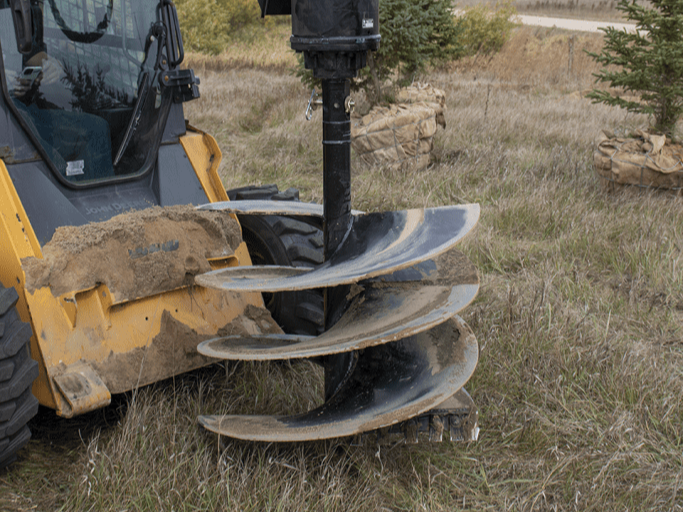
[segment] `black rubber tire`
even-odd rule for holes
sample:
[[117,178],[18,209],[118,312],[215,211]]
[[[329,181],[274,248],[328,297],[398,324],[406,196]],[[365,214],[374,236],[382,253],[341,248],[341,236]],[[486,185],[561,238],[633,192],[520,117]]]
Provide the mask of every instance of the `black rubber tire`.
[[30,357],[30,342],[32,331],[30,325],[20,320],[15,307],[18,300],[18,294],[14,288],[5,288],[0,284],[0,470],[16,460],[16,453],[27,443],[31,436],[27,423],[38,411],[38,401],[32,393],[31,387],[39,372],[38,363]]
[[[254,265],[273,265],[303,267],[313,267],[323,262],[323,241],[322,226],[316,225],[316,220],[276,216],[241,215],[238,218],[242,227],[244,239]],[[315,289],[268,294],[263,294],[264,302],[275,320],[287,334],[320,335],[324,328],[324,302],[322,289]],[[298,200],[298,191],[291,189],[281,193],[273,185],[261,187],[252,187],[227,192],[232,199],[255,199]]]

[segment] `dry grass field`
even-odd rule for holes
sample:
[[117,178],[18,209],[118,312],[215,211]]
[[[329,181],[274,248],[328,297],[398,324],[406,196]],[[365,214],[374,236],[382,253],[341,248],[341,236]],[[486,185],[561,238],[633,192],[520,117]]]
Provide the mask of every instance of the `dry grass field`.
[[[121,396],[110,408],[71,420],[60,420],[47,410],[33,422],[34,437],[13,467],[0,475],[0,510],[130,511],[263,510],[395,511],[516,510],[677,511],[683,508],[683,201],[670,193],[624,190],[609,194],[601,191],[591,167],[594,138],[601,129],[627,130],[646,124],[648,119],[586,101],[578,92],[591,87],[592,65],[579,49],[600,46],[600,38],[553,31],[520,29],[499,55],[432,70],[423,78],[447,92],[446,129],[438,132],[432,164],[423,171],[407,173],[365,166],[353,156],[353,206],[370,211],[479,202],[483,213],[475,235],[461,247],[480,270],[482,285],[476,302],[461,313],[479,339],[481,360],[468,388],[480,409],[480,439],[475,443],[352,447],[346,440],[279,446],[219,440],[199,429],[197,414],[222,412],[289,413],[309,409],[321,400],[321,373],[312,363],[218,365]],[[215,135],[224,153],[220,171],[226,187],[269,183],[300,188],[303,201],[322,200],[320,111],[307,123],[303,115],[309,93],[287,70],[292,56],[285,53],[286,37],[275,29],[267,44],[210,59],[192,56],[190,63],[202,78],[201,99],[186,106],[191,123]],[[575,53],[569,67],[570,39]]]

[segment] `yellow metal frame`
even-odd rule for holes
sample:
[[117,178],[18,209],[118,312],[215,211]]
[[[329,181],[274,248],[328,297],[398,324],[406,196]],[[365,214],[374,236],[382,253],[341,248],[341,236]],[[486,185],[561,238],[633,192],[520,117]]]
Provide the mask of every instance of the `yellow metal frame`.
[[180,138],[180,142],[186,153],[195,171],[210,202],[228,201],[228,197],[218,174],[218,169],[222,158],[222,154],[216,141],[212,136],[201,131],[193,127],[188,127],[188,133]]
[[[3,162],[0,159],[0,280],[5,287],[15,286],[20,297],[17,309],[22,320],[32,324],[34,335],[31,341],[31,356],[39,362],[40,373],[33,386],[33,392],[42,404],[56,410],[58,414],[69,417],[108,404],[108,393],[118,393],[190,370],[211,362],[193,352],[197,343],[215,335],[243,312],[247,305],[263,306],[261,294],[232,294],[199,287],[185,287],[123,303],[116,303],[105,285],[83,290],[75,290],[59,297],[54,297],[48,287],[29,293],[25,288],[25,277],[20,260],[29,257],[42,258],[41,248]],[[191,128],[180,140],[210,202],[227,201],[228,197],[217,172],[222,156],[214,137]],[[89,383],[98,388],[95,398],[70,396],[64,389],[66,384],[94,378],[90,368],[107,384],[102,393],[101,384]],[[213,268],[252,264],[246,247],[243,242],[231,257],[210,262]],[[80,372],[75,380],[68,373],[77,367]],[[159,360],[161,352],[171,354],[165,359]]]

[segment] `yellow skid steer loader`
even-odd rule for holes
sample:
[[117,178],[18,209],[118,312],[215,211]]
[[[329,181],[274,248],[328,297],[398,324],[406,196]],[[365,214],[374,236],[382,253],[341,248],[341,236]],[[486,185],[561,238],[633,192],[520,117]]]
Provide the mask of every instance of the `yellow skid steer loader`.
[[67,418],[109,405],[111,396],[221,360],[267,360],[313,358],[325,367],[325,404],[299,416],[200,416],[199,424],[222,435],[255,441],[282,442],[401,432],[413,441],[423,431],[433,440],[477,438],[477,410],[463,387],[474,371],[479,353],[476,338],[456,313],[472,301],[478,290],[477,270],[454,247],[476,224],[479,212],[477,204],[365,214],[350,209],[350,80],[379,45],[378,0],[260,0],[263,15],[292,15],[292,48],[304,54],[306,66],[322,79],[324,205],[299,203],[296,190],[279,191],[274,185],[225,191],[217,171],[222,156],[215,140],[184,120],[183,103],[199,97],[198,80],[191,69],[182,69],[183,45],[175,7],[170,0],[0,0],[0,80],[2,89],[0,125],[0,468],[10,463],[30,436],[28,423],[41,403]]

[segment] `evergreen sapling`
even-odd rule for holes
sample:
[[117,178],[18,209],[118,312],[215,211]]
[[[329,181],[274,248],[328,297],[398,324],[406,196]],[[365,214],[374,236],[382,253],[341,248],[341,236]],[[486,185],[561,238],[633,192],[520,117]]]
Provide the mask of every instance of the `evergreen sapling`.
[[620,88],[627,93],[634,93],[642,101],[636,101],[614,96],[607,91],[594,89],[588,96],[595,103],[603,103],[624,108],[631,112],[648,114],[654,118],[652,129],[673,139],[677,121],[683,112],[683,0],[649,0],[653,8],[646,8],[635,1],[621,0],[616,8],[625,13],[627,19],[636,23],[636,33],[609,27],[602,29],[605,33],[603,50],[600,54],[588,52],[593,59],[604,66],[603,70],[595,74],[598,82],[608,82],[612,88]]

